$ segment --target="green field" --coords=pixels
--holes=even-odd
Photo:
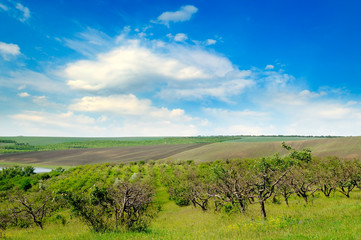
[[[234,140],[226,141],[229,142],[275,142],[292,141],[309,140],[316,139],[333,138],[335,137],[322,137],[304,136],[240,136],[240,138]]]
[[[0,139],[7,140],[13,140],[19,143],[28,143],[35,146],[42,145],[48,145],[62,143],[75,142],[77,142],[82,143],[80,142],[97,141],[101,142],[108,141],[140,141],[157,140],[165,138],[163,137],[117,137],[97,138],[75,137],[43,137],[21,136],[17,136],[15,137],[0,137]]]

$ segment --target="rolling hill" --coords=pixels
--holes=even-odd
[[[279,152],[282,156],[288,154],[281,146],[282,141],[265,141],[259,142],[229,142],[194,144],[167,144],[140,146],[131,146],[104,148],[59,150],[53,151],[44,151],[24,153],[6,154],[0,155],[0,162],[19,164],[33,164],[63,166],[72,166],[97,163],[110,162],[128,162],[133,161],[166,159],[177,160],[193,160],[198,162],[207,161],[212,161],[221,159],[250,158],[267,157]],[[361,159],[361,137],[341,137],[339,138],[326,138],[291,141],[286,141],[287,144],[298,150],[305,148],[311,148],[313,156],[323,157],[328,156],[337,156],[341,158],[350,159],[357,158]]]

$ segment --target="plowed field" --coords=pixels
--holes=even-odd
[[[136,146],[107,148],[85,149],[75,149],[69,150],[49,151],[22,153],[0,155],[0,161],[17,163],[30,164],[43,164],[48,165],[71,166],[107,162],[124,162],[139,161],[143,160],[146,161],[151,159],[155,160],[167,158],[178,153],[200,147],[206,144],[180,144],[168,145],[164,144],[162,145]]]

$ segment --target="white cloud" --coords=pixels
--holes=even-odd
[[[10,118],[16,123],[18,127],[16,131],[19,135],[44,136],[102,136],[102,132],[106,130],[104,129],[106,128],[97,126],[98,120],[84,115],[77,115],[72,112],[59,113],[55,113],[34,111],[27,111],[17,114],[10,116]]]
[[[209,46],[212,45],[216,44],[218,42],[216,40],[212,39],[208,39],[205,41],[205,45]]]
[[[175,121],[173,120],[189,121],[192,119],[185,114],[183,109],[176,109],[170,110],[164,107],[160,108],[153,107],[151,101],[147,99],[138,99],[135,95],[129,94],[127,95],[122,95],[103,97],[83,97],[82,99],[78,99],[75,103],[69,106],[69,109],[73,111],[88,112],[105,113],[109,113],[117,115],[123,117],[134,117],[148,119],[156,119],[168,120]]]
[[[267,65],[265,68],[265,70],[273,70],[274,69],[274,65]]]
[[[80,33],[76,34],[75,38],[71,39],[65,38],[64,41],[66,45],[67,46],[72,49],[86,56],[91,57],[95,55],[97,53],[101,51],[105,51],[110,49],[113,43],[113,39],[106,34],[98,30],[88,27],[86,30]]]
[[[138,88],[143,84],[148,85],[155,81],[163,82],[167,79],[181,81],[193,80],[199,78],[207,78],[208,74],[204,70],[178,60],[163,54],[157,54],[146,48],[142,47],[135,43],[131,45],[120,47],[105,54],[98,55],[97,61],[79,61],[68,65],[64,72],[69,80],[67,83],[72,89],[81,89],[91,91],[96,91],[104,89],[112,89],[127,90],[130,88]]]
[[[49,101],[47,97],[45,96],[34,96],[32,100],[33,102],[39,106],[54,109],[63,109],[67,107],[64,105]]]
[[[79,112],[91,114],[100,114],[102,119],[106,117],[107,125],[109,129],[106,133],[110,137],[116,133],[122,136],[182,136],[195,135],[199,133],[197,126],[202,124],[204,120],[188,116],[183,109],[169,109],[165,107],[155,107],[149,99],[138,99],[135,95],[129,94],[127,95],[120,95],[104,97],[84,97],[75,101],[76,102],[68,107],[71,112]]]
[[[172,12],[165,12],[160,15],[157,19],[159,23],[169,26],[169,23],[172,22],[182,22],[190,20],[193,14],[195,14],[198,10],[195,6],[191,5],[185,5],[187,6],[182,6],[178,11]]]
[[[226,94],[230,93],[234,94],[242,92],[244,88],[252,85],[252,80],[248,79],[250,74],[249,71],[240,71],[226,58],[198,47],[184,46],[175,43],[169,44],[159,41],[152,42],[135,40],[123,40],[124,44],[104,54],[99,54],[95,60],[83,60],[68,64],[64,70],[64,74],[67,79],[67,83],[72,89],[88,91],[98,93],[109,92],[114,94],[118,94],[122,92],[149,92],[162,85],[162,92],[167,93],[171,91],[179,92],[178,96],[187,95],[188,97],[197,96],[196,88],[202,97],[208,96],[217,97],[224,99]],[[190,88],[192,93],[187,93]],[[159,94],[165,96],[170,94]]]
[[[7,77],[0,77],[0,87],[5,87],[22,89],[26,87],[28,89],[39,91],[47,93],[64,93],[68,92],[67,86],[61,82],[58,82],[44,74],[28,70],[18,71],[10,72]]]
[[[358,104],[349,104],[349,101],[344,93],[336,92],[332,90],[315,92],[305,89],[300,88],[294,81],[288,81],[294,77],[290,76],[285,77],[285,74],[273,72],[270,79],[266,81],[264,86],[260,87],[252,94],[253,96],[249,101],[254,106],[253,110],[259,111],[266,110],[270,113],[268,119],[262,124],[275,126],[274,134],[288,134],[311,135],[340,135],[344,136],[353,135],[358,135],[361,130],[361,106]]]
[[[23,97],[28,97],[31,95],[26,92],[21,92],[23,93],[19,93],[18,96]]]
[[[167,38],[168,37],[173,40],[177,42],[183,42],[187,40],[188,38],[188,36],[186,34],[182,33],[178,33],[174,36],[171,34],[167,34]]]
[[[8,4],[6,5],[2,3],[0,3],[0,10],[2,10],[8,13],[11,17],[15,18],[20,21],[23,22],[27,21],[29,19],[31,14],[29,9],[30,8],[26,7],[20,3],[10,0],[8,0]]]
[[[17,135],[29,135],[34,136],[38,135],[49,136],[87,136],[91,137],[140,136],[187,136],[199,134],[194,122],[187,118],[182,110],[155,109],[154,107],[148,106],[148,110],[156,112],[148,112],[143,115],[152,114],[152,116],[137,117],[125,116],[121,118],[102,114],[97,117],[91,117],[71,111],[60,113],[56,113],[37,111],[27,111],[10,116],[12,124],[17,128],[11,133]],[[89,111],[98,110],[108,115],[103,106],[98,105],[88,111],[89,114],[97,114]],[[93,102],[88,99],[84,99],[83,103],[87,101]]]
[[[22,17],[21,17],[18,19],[22,22],[26,22],[25,21],[30,18],[30,12],[29,8],[26,7],[19,3],[16,4],[16,9],[17,9],[22,13]]]
[[[220,100],[225,102],[232,103],[230,99],[232,97],[240,94],[247,88],[254,85],[253,80],[245,79],[241,79],[229,80],[223,79],[225,80],[218,83],[206,84],[198,84],[198,87],[191,86],[188,88],[169,88],[164,90],[159,93],[159,96],[165,99],[185,99],[192,100],[199,99],[197,100],[203,99],[207,97],[212,97]]]
[[[0,54],[5,60],[9,60],[9,57],[12,56],[16,56],[20,54],[20,50],[19,46],[15,44],[9,43],[0,42]]]

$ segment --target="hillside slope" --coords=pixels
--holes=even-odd
[[[220,159],[249,158],[254,158],[270,156],[276,153],[280,153],[282,155],[286,154],[286,150],[282,149],[281,142],[258,142],[260,143],[252,142],[225,142],[223,143],[216,143],[207,145],[179,153],[171,156],[172,159],[177,160],[189,160],[191,159],[197,161],[212,161]],[[298,150],[305,148],[310,148],[313,156],[323,157],[328,156],[337,156],[341,158],[350,159],[357,158],[361,159],[361,137],[345,137],[343,138],[332,138],[296,141],[287,141],[286,143]]]

